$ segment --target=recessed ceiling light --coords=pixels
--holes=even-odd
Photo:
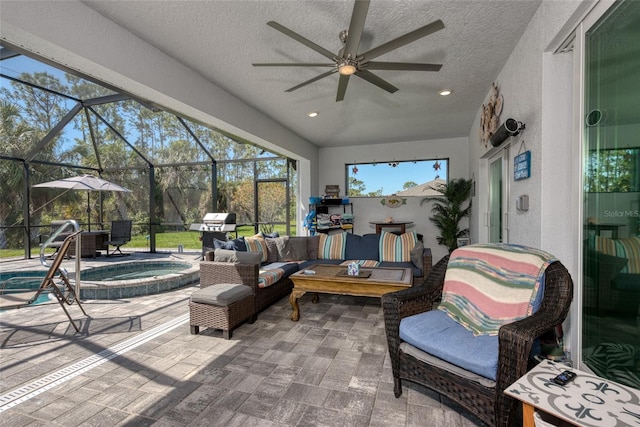
[[[448,89],[444,89],[438,92],[438,94],[442,96],[447,96],[453,93],[453,90]]]
[[[306,115],[310,118],[314,118],[318,116],[319,114],[319,112],[315,111],[311,111],[313,112],[310,112]]]

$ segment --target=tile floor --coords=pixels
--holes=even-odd
[[[187,302],[194,286],[161,294],[118,300],[87,300],[83,306],[92,318],[84,319],[76,305],[69,308],[74,318],[81,320],[83,334],[76,334],[57,303],[0,312],[0,424],[4,426],[62,425],[67,426],[408,426],[480,426],[481,422],[427,389],[406,383],[402,397],[394,398],[380,299],[322,295],[319,304],[312,304],[309,294],[300,299],[301,320],[293,323],[289,318],[291,308],[286,298],[259,314],[257,322],[240,326],[229,341],[224,340],[220,331],[203,329],[200,335],[189,335]]]

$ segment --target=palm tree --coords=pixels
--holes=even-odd
[[[460,230],[459,223],[463,218],[470,216],[472,204],[471,197],[472,180],[468,180],[463,178],[452,179],[449,183],[441,183],[432,188],[442,194],[442,196],[431,196],[423,198],[420,203],[421,205],[426,202],[433,201],[432,214],[430,219],[440,231],[440,235],[437,238],[438,243],[447,247],[450,253],[457,248],[457,238],[469,237],[469,229],[467,228]],[[466,208],[462,206],[469,200],[469,204]]]

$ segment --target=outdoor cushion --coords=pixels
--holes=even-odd
[[[247,252],[262,253],[261,262],[266,262],[268,258],[268,253],[266,243],[264,238],[257,236],[250,237],[245,237],[245,242],[247,246]]]
[[[228,262],[232,263],[253,264],[260,264],[262,257],[262,253],[256,253],[237,251],[223,249],[219,249],[214,251],[214,262]]]
[[[366,234],[361,236],[350,233],[348,233],[346,237],[345,259],[362,260],[379,260],[379,243],[380,235],[376,234]]]
[[[211,286],[195,291],[191,296],[191,302],[223,306],[227,306],[254,294],[253,289],[249,286],[237,284],[219,284],[217,285]]]
[[[414,231],[400,235],[399,236],[393,233],[387,232],[383,230],[381,234],[379,246],[380,257],[380,261],[399,262],[411,262],[411,250],[415,247],[418,240],[416,232]]]
[[[476,336],[470,331],[458,323],[441,310],[434,310],[403,318],[400,325],[400,339],[423,351],[462,368],[492,380],[496,380],[498,361],[498,337],[488,335]]]
[[[482,376],[436,357],[417,348],[403,341],[400,345],[400,350],[404,353],[410,355],[427,364],[443,369],[456,375],[470,380],[479,383],[485,387],[491,388],[496,386],[496,381]]]
[[[261,269],[259,273],[258,284],[258,288],[265,288],[271,286],[283,277],[285,272],[283,268],[271,268],[267,269]]]
[[[318,259],[334,259],[343,260],[345,259],[346,237],[346,232],[339,233],[330,235],[322,234],[319,237]]]
[[[446,273],[442,301],[438,309],[444,311],[453,319],[477,335],[497,335],[499,327],[531,315],[539,292],[543,292],[541,283],[547,266],[556,259],[550,254],[541,250],[519,245],[503,244],[475,244],[458,248],[451,254]]]
[[[237,239],[227,241],[223,241],[218,239],[213,240],[214,249],[221,249],[241,251],[247,251],[246,245],[243,238],[239,238]]]

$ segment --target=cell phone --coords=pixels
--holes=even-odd
[[[570,382],[571,381],[577,376],[574,372],[567,370],[565,370],[550,381],[554,382],[556,384],[563,386]]]

